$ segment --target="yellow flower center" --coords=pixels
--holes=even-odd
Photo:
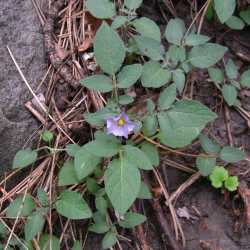
[[[121,117],[117,122],[117,126],[123,126],[125,123],[125,121],[123,117]]]

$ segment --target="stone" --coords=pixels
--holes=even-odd
[[[25,109],[24,105],[26,101],[31,99],[32,97],[17,70],[5,46],[9,46],[15,58],[32,88],[35,90],[46,72],[45,55],[42,28],[39,20],[31,0],[9,0],[7,1],[1,1],[0,10],[0,175],[6,170],[11,168],[13,158],[16,152],[24,146],[32,146],[27,142],[32,134],[38,127],[38,123],[32,115]]]

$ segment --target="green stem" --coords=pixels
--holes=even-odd
[[[115,74],[114,73],[112,77],[113,85],[113,91],[116,102],[118,103],[118,95],[117,82]]]

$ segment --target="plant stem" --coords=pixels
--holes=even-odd
[[[116,101],[118,104],[118,93],[117,86],[117,82],[115,74],[112,75],[113,89],[113,93]]]
[[[138,134],[147,141],[151,143],[152,144],[153,144],[158,147],[171,152],[176,154],[179,155],[187,156],[196,158],[199,157],[216,157],[219,155],[213,154],[195,154],[187,153],[177,150],[172,149],[157,142],[152,139],[147,137],[140,133]]]
[[[54,151],[60,151],[61,152],[66,151],[66,149],[62,149],[54,148],[48,146],[44,146],[40,148],[35,149],[37,150],[35,151],[40,151],[44,149],[48,149],[48,150],[53,152]]]

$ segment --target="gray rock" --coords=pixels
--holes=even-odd
[[[19,150],[38,126],[37,122],[25,108],[23,103],[32,98],[27,88],[16,69],[7,51],[6,46],[9,46],[15,57],[26,78],[33,88],[36,88],[44,75],[46,71],[45,56],[42,29],[38,17],[32,4],[31,0],[10,0],[6,1],[1,1],[0,8],[0,175],[5,170],[10,168],[12,160],[17,150]]]

